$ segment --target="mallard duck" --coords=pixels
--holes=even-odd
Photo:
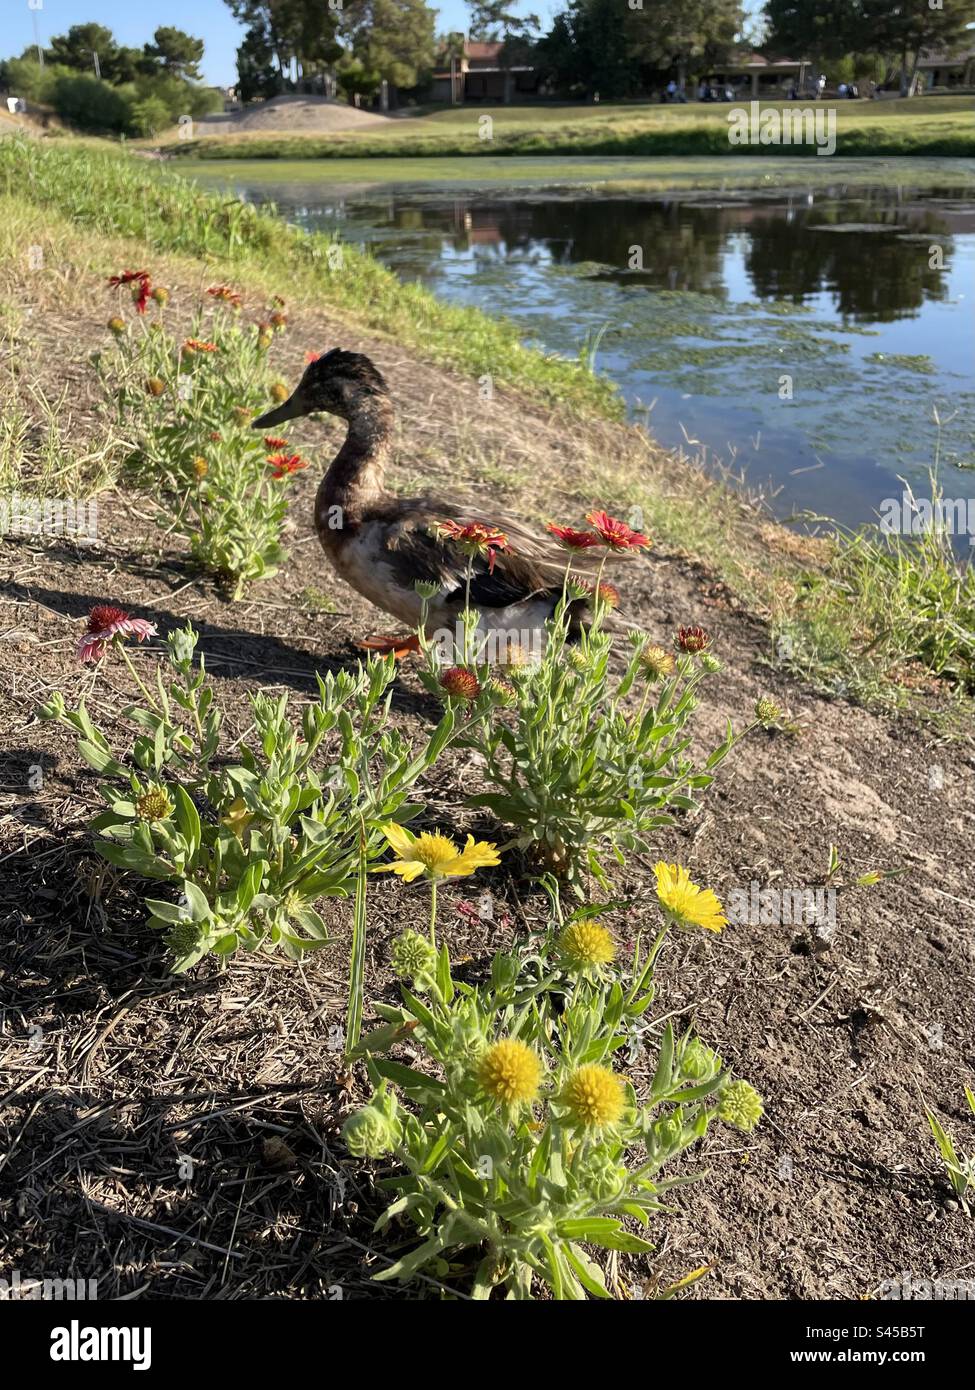
[[[538,650],[562,592],[567,554],[552,536],[540,536],[503,509],[485,509],[443,496],[399,497],[385,488],[385,471],[391,460],[394,408],[385,378],[368,356],[336,348],[310,361],[289,400],[252,421],[255,429],[267,429],[319,411],[334,414],[349,424],[346,439],[318,488],[314,522],[324,550],[340,577],[375,605],[416,630],[422,614],[417,582],[438,586],[429,603],[426,632],[456,632],[466,600],[470,562],[470,605],[479,612],[480,634],[510,634],[510,645]],[[376,636],[358,645],[400,656],[417,647],[416,637]],[[478,549],[448,535],[478,524],[487,537],[501,538],[496,546],[486,540]],[[570,626],[576,630],[585,619],[586,599],[570,604]]]

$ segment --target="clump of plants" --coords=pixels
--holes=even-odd
[[[378,1182],[393,1197],[376,1229],[399,1219],[415,1227],[421,1243],[374,1277],[405,1280],[422,1269],[443,1277],[468,1277],[473,1298],[529,1299],[536,1279],[561,1300],[611,1297],[603,1271],[586,1249],[646,1253],[654,1246],[625,1223],[646,1229],[668,1190],[689,1177],[661,1177],[663,1170],[717,1120],[751,1131],[763,1115],[760,1097],[689,1030],[678,1036],[669,1022],[659,1035],[653,1080],[642,1099],[620,1068],[620,1054],[631,1047],[654,995],[653,966],[670,924],[691,928],[721,913],[713,894],[692,884],[681,866],[657,866],[667,871],[660,899],[665,923],[648,951],[638,942],[630,969],[620,969],[612,935],[589,908],[553,929],[539,951],[494,955],[488,981],[476,987],[454,980],[447,952],[416,931],[404,932],[392,946],[392,967],[402,980],[402,1007],[376,1005],[383,1024],[360,1044],[375,1088],[369,1103],[349,1116],[343,1130],[347,1148],[356,1158],[395,1158],[398,1171]],[[384,1055],[407,1036],[429,1068],[421,1070]],[[684,897],[672,898],[675,882],[685,883]]]
[[[118,311],[107,321],[113,344],[96,355],[95,364],[116,418],[116,428],[128,441],[128,463],[135,479],[152,490],[160,509],[160,524],[186,540],[195,562],[239,597],[248,582],[271,577],[287,555],[280,541],[287,508],[284,483],[307,465],[284,438],[254,435],[249,421],[273,396],[275,384],[268,360],[272,346],[288,324],[282,300],[263,307],[256,323],[246,319],[241,293],[222,283],[209,287],[196,311],[189,334],[175,333],[170,326],[171,293],[163,286],[153,286],[148,271],[125,270],[109,280],[119,296]]]
[[[383,828],[409,820],[422,808],[407,797],[450,739],[458,716],[449,709],[417,753],[388,719],[393,658],[318,678],[318,698],[305,704],[298,717],[291,716],[287,697],[252,696],[253,731],[227,749],[221,740],[222,712],[191,626],[167,634],[164,659],[143,677],[126,650],[125,639],[153,637],[153,626],[103,605],[94,610],[78,649],[81,660],[101,660],[113,651],[125,662],[141,696],[121,712],[132,733],[127,747],[115,750],[81,703],[70,711],[59,693],[39,711],[42,718],[59,720],[77,733],[80,755],[102,777],[98,790],[107,807],[91,821],[99,854],[117,868],[171,889],[168,897],[148,897],[150,924],[163,930],[176,972],[184,971],[208,954],[281,951],[294,960],[328,943],[325,923],[314,905],[319,898],[364,892],[364,872],[386,847]],[[354,986],[361,988],[361,942],[354,942]]]
[[[426,684],[476,711],[486,693],[508,711],[460,733],[459,742],[482,755],[490,791],[469,797],[469,806],[488,809],[516,832],[507,844],[527,851],[537,867],[562,877],[582,896],[589,873],[606,889],[608,857],[623,865],[627,853],[648,851],[650,833],[673,823],[673,811],[695,809],[694,793],[711,785],[714,770],[736,743],[730,724],[724,741],[697,767],[687,754],[691,741],[689,728],[701,682],[720,668],[710,649],[710,635],[697,626],[678,629],[672,649],[661,648],[636,631],[630,635],[630,656],[621,675],[613,664],[613,640],[605,625],[606,613],[620,601],[618,591],[598,574],[594,581],[577,578],[567,565],[561,604],[547,629],[542,653],[531,652],[511,632],[500,666],[492,666],[484,637],[477,638],[475,612],[463,614],[463,665],[447,669],[434,643],[424,643],[428,658]],[[577,551],[600,544],[617,551],[650,544],[646,538],[602,512],[592,514],[593,532],[551,527]],[[506,538],[493,535],[461,541],[472,549],[480,543],[485,554],[504,545]],[[575,625],[572,615],[583,602],[591,607],[591,626]]]

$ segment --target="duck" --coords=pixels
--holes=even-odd
[[[535,654],[544,648],[546,627],[563,596],[567,555],[553,536],[535,534],[530,526],[504,510],[445,495],[400,496],[386,488],[386,472],[392,461],[395,410],[388,384],[376,364],[365,354],[335,348],[309,361],[297,386],[285,401],[252,421],[252,428],[266,430],[322,411],[347,422],[346,438],[320,483],[315,502],[314,524],[326,556],[340,577],[379,609],[408,626],[410,635],[378,634],[356,643],[359,647],[400,658],[421,647],[416,633],[425,614],[425,635],[462,634],[461,616],[468,603],[478,613],[477,636],[482,651],[494,639],[495,647]],[[568,605],[569,639],[576,638],[588,615],[588,598],[570,598]],[[585,554],[577,561],[586,568],[592,558]]]

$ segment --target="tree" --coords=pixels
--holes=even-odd
[[[97,54],[101,76],[110,81],[115,76],[114,67],[117,62],[119,50],[111,30],[97,22],[70,26],[67,34],[53,37],[45,54],[46,61],[80,72],[88,73],[94,70],[94,55]]]
[[[159,63],[167,74],[182,78],[196,81],[200,80],[199,64],[204,54],[204,42],[173,26],[160,26],[154,33],[154,43],[145,45],[145,57]]]
[[[864,39],[864,26],[861,0],[767,0],[765,11],[768,28],[765,47],[776,55],[797,58],[809,57],[818,62],[834,61],[860,48]]]
[[[630,11],[624,20],[624,27],[634,54],[640,61],[654,68],[675,73],[681,85],[685,83],[689,72],[695,69],[705,72],[720,64],[730,53],[743,26],[744,14],[741,0],[644,0],[644,8]]]
[[[539,30],[539,18],[533,14],[522,17],[514,13],[509,0],[468,0],[468,6],[471,12],[470,39],[482,41],[495,41],[518,35],[525,37]]]
[[[863,25],[872,36],[872,46],[896,55],[899,59],[901,96],[908,96],[913,92],[920,56],[924,50],[956,51],[971,43],[972,35],[968,30],[975,21],[975,0],[941,0],[935,5],[928,0],[861,0]]]
[[[560,91],[567,94],[594,93],[609,99],[624,97],[636,92],[639,82],[639,68],[626,32],[620,22],[619,0],[570,0],[567,10],[556,17],[550,32],[537,42],[533,58]]]
[[[360,64],[365,72],[376,74],[380,81],[384,79],[394,86],[407,89],[416,87],[432,73],[436,58],[435,15],[423,0],[360,0],[347,10],[352,58]]]
[[[321,76],[336,63],[343,50],[337,40],[337,15],[324,0],[227,0],[227,4],[237,19],[246,25],[248,31],[238,53],[238,72],[241,79],[241,94],[246,99],[245,91],[254,86],[253,95],[269,95],[273,81],[269,69],[276,67],[283,85],[293,63],[299,77]]]
[[[283,84],[281,73],[274,62],[274,51],[265,28],[255,24],[247,31],[241,44],[237,50],[238,94],[241,100],[246,102],[258,99],[268,99],[281,92]]]

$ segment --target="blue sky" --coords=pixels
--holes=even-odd
[[[35,13],[43,44],[53,35],[65,32],[73,23],[98,22],[112,29],[119,43],[139,47],[151,38],[156,25],[163,23],[181,28],[206,42],[203,70],[207,82],[229,86],[235,79],[235,53],[242,31],[223,0],[168,0],[159,8],[134,4],[132,0],[33,0],[38,7],[33,13],[27,0],[1,0],[0,57],[16,55],[33,42],[33,22]],[[470,12],[462,0],[440,0],[437,31],[466,30]],[[561,0],[522,0],[513,7],[521,13],[537,13],[545,24],[562,7]]]

